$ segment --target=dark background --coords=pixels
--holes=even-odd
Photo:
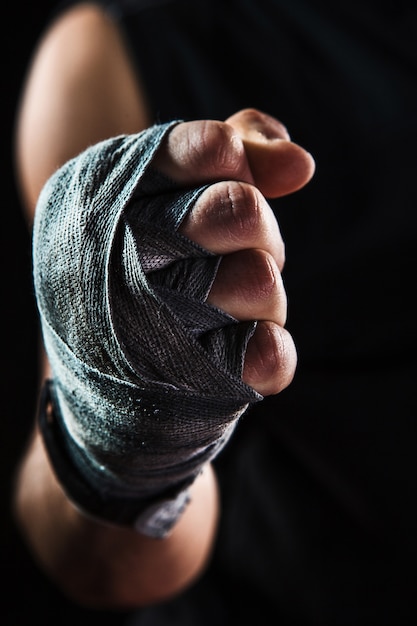
[[[50,625],[55,626],[120,623],[120,617],[84,610],[75,606],[56,589],[37,566],[15,526],[11,512],[11,495],[14,472],[29,435],[37,398],[37,355],[36,338],[38,330],[31,275],[31,239],[25,221],[14,176],[13,155],[13,133],[19,97],[27,67],[37,41],[47,24],[53,8],[57,3],[49,0],[22,3],[10,2],[2,4],[1,73],[2,82],[1,99],[1,189],[2,216],[0,253],[1,257],[2,310],[1,327],[2,331],[1,386],[2,407],[0,421],[0,483],[1,487],[0,544],[1,590],[0,599],[0,622],[3,626]]]

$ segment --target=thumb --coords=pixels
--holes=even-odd
[[[315,164],[313,157],[300,146],[292,142],[286,129],[278,120],[256,109],[244,109],[234,114],[225,121],[237,131],[242,140],[248,161],[255,184],[264,196],[271,198],[283,196],[296,191],[308,183],[314,174]]]

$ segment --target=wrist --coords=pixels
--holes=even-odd
[[[54,399],[52,379],[47,379],[42,388],[39,400],[38,419],[39,428],[48,457],[56,478],[67,497],[76,508],[89,517],[98,521],[112,525],[130,527],[153,537],[161,537],[166,535],[179,519],[189,502],[188,487],[192,480],[187,481],[178,486],[171,487],[156,495],[133,498],[110,496],[91,486],[75,461],[72,452],[73,446],[60,418],[59,410]]]

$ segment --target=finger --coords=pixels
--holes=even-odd
[[[253,179],[249,166],[241,137],[232,126],[223,122],[214,120],[202,120],[182,123],[173,128],[165,139],[154,160],[154,166],[167,176],[179,183],[190,186],[225,179],[240,180],[252,183]]]
[[[255,109],[244,109],[230,117],[225,121],[236,130],[242,139],[255,184],[266,197],[279,197],[296,191],[308,183],[314,174],[315,164],[313,157],[300,146],[292,142],[285,127],[276,119]]]
[[[255,332],[248,343],[242,377],[247,384],[263,395],[269,395],[279,393],[289,385],[293,379],[295,373],[297,361],[296,349],[292,337],[284,328],[272,322],[259,322]]]
[[[267,320],[272,321],[282,326],[285,324],[287,311],[287,300],[280,272],[272,256],[262,250],[252,249],[233,253],[222,258],[215,280],[208,297],[207,302],[223,310],[240,321],[259,320]]]
[[[312,156],[300,146],[290,141],[288,133],[283,125],[276,119],[255,109],[245,109],[228,118],[225,122],[214,120],[200,120],[178,124],[169,133],[154,160],[154,165],[169,177],[181,184],[187,185],[202,184],[224,179],[237,180],[255,184],[266,197],[279,197],[298,190],[310,180],[314,173],[315,165]]]
[[[216,254],[222,255],[248,248],[259,248],[269,253],[274,259],[281,271],[283,267],[285,258],[285,248],[276,219],[271,208],[262,195],[255,187],[249,184],[232,181],[224,181],[212,185],[203,192],[181,226],[180,232],[205,248]]]

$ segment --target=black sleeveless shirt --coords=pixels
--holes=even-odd
[[[287,262],[283,274],[289,301],[288,328],[296,341],[299,363],[295,379],[287,390],[258,404],[242,418],[233,438],[216,462],[221,488],[223,515],[213,560],[203,577],[177,600],[139,612],[131,623],[140,626],[233,626],[237,624],[395,626],[417,624],[417,480],[416,274],[417,264],[417,10],[414,2],[298,0],[129,0],[104,3],[119,22],[156,120],[209,118],[224,119],[243,107],[256,107],[279,118],[288,128],[293,140],[311,151],[318,167],[311,183],[294,195],[272,202],[286,245]]]

